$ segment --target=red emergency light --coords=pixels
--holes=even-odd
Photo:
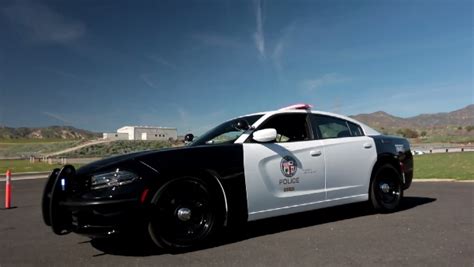
[[[309,104],[299,103],[300,104],[296,104],[292,105],[279,109],[280,110],[308,110],[312,108],[313,106]]]

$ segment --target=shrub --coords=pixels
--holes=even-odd
[[[406,138],[418,138],[418,136],[419,136],[417,131],[407,128],[403,128],[405,129],[399,129],[397,132],[397,134],[401,135]]]

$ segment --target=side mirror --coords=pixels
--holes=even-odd
[[[253,140],[254,140],[260,143],[270,142],[275,141],[277,136],[277,132],[276,129],[272,128],[267,128],[269,129],[264,129],[256,131],[253,134]]]
[[[186,143],[191,142],[193,141],[194,137],[195,136],[191,133],[187,134],[186,134],[184,138],[184,140]]]
[[[233,126],[236,130],[243,131],[249,130],[250,126],[246,120],[242,119],[243,120],[238,120]]]

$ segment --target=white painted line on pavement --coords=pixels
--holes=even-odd
[[[38,175],[36,176],[22,176],[16,177],[12,176],[12,181],[23,180],[27,180],[40,179],[44,179],[48,178],[48,175]],[[7,180],[4,178],[0,178],[0,182],[4,182]]]
[[[428,178],[426,179],[414,179],[411,181],[416,182],[474,182],[474,180],[460,180],[452,179],[438,178],[434,178],[432,179]]]

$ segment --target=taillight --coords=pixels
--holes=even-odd
[[[144,203],[149,192],[149,190],[147,187],[142,193],[140,198],[140,202],[143,204]]]

